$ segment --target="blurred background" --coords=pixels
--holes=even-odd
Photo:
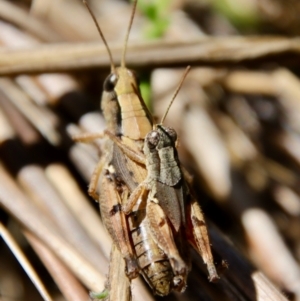
[[[197,197],[208,221],[215,257],[222,275],[219,284],[209,284],[202,261],[193,253],[193,270],[190,274],[187,291],[183,294],[172,294],[164,300],[300,300],[300,79],[300,40],[298,36],[300,29],[300,3],[296,0],[139,0],[129,40],[126,64],[139,72],[143,97],[158,123],[164,114],[187,64],[192,67],[164,123],[176,129],[179,139],[178,149],[182,163],[193,176],[193,184]],[[71,136],[83,132],[102,132],[106,127],[100,111],[102,84],[110,69],[109,58],[90,15],[80,0],[0,0],[0,203],[1,207],[0,300],[44,300],[64,300],[88,300],[88,290],[102,291],[108,270],[110,240],[101,223],[97,203],[87,196],[87,187],[93,170],[101,154],[101,140],[89,145],[72,142]],[[131,2],[117,0],[90,0],[89,3],[111,48],[116,65],[120,62],[121,52],[132,9]],[[133,300],[160,300],[141,281],[133,281]],[[39,276],[44,284],[37,289],[23,269],[27,266],[32,278]]]

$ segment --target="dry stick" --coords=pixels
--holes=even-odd
[[[300,269],[298,264],[291,254],[277,230],[275,225],[269,215],[261,209],[257,208],[251,208],[243,212],[241,219],[246,235],[246,238],[249,245],[249,250],[251,256],[258,266],[262,266],[268,275],[272,276],[276,283],[280,283],[285,289],[295,294],[296,300],[299,300],[300,296]]]
[[[182,132],[182,139],[189,151],[194,157],[199,171],[200,171],[205,182],[206,187],[216,200],[225,201],[229,195],[231,190],[230,167],[230,160],[228,152],[224,145],[223,141],[220,137],[220,134],[214,122],[200,104],[196,104],[190,105],[190,110],[184,113],[181,124]],[[195,139],[195,137],[201,137],[201,139]]]
[[[300,216],[300,198],[298,194],[289,187],[284,185],[278,184],[274,187],[273,186],[272,193],[273,197],[277,204],[281,207],[283,211],[292,217],[299,218]]]
[[[109,293],[108,301],[113,301],[117,300],[120,301],[128,301],[132,300],[131,296],[131,292],[130,281],[127,277],[124,277],[124,270],[126,269],[125,262],[122,258],[122,256],[120,252],[115,245],[112,245],[110,264],[109,269],[109,273],[106,288]],[[141,300],[143,299],[138,299]]]
[[[72,161],[74,165],[85,181],[87,183],[89,182],[94,169],[98,161],[97,159],[92,156],[89,150],[86,146],[81,147],[80,145],[76,144],[70,148],[68,155],[71,161]],[[88,145],[87,146],[92,148],[92,146]]]
[[[281,106],[284,111],[284,116],[286,116],[286,122],[290,128],[294,131],[299,134],[300,124],[299,116],[300,114],[300,106],[299,102],[300,92],[300,87],[299,89],[300,82],[299,78],[292,72],[287,69],[281,68],[276,70],[272,74],[272,79],[278,96],[278,100]]]
[[[47,102],[48,102],[46,93],[47,92],[43,91],[42,87],[38,85],[37,78],[38,77],[23,75],[19,75],[21,76],[17,76],[14,78],[17,85],[19,85],[24,92],[29,96],[36,105],[41,106],[46,106]]]
[[[68,154],[70,159],[85,181],[89,183],[94,169],[99,159],[99,155],[98,155],[97,151],[93,145],[80,143],[75,143],[77,144],[72,145],[68,151]],[[72,137],[83,132],[74,124],[69,124],[66,128],[66,130],[69,136]]]
[[[276,93],[276,87],[274,83],[274,79],[272,77],[270,73],[254,71],[234,71],[228,73],[223,79],[222,83],[225,87],[227,89],[231,92],[236,93],[240,93],[254,95],[260,94],[270,96],[274,96]]]
[[[240,297],[234,300],[266,301],[288,301],[271,282],[259,271],[255,271],[237,250],[234,249],[214,227],[210,227],[210,231],[211,241],[214,248],[222,258],[226,260],[229,266],[228,270],[221,276],[220,283],[221,285],[224,281],[224,290],[226,290],[228,282],[233,290],[232,292]]]
[[[88,294],[86,290],[65,265],[38,239],[30,232],[25,230],[24,233],[26,237],[29,241],[31,245],[42,261],[45,266],[47,270],[51,275],[55,282],[66,299],[70,301],[76,301],[89,300]]]
[[[1,131],[6,131],[0,134],[7,139],[14,138],[16,135],[23,143],[28,144],[33,144],[42,139],[37,131],[22,114],[18,111],[10,100],[4,95],[0,88],[0,110],[4,113],[0,115],[6,116],[1,120],[7,126],[1,127]],[[9,129],[13,129],[13,134]]]
[[[28,260],[26,256],[16,242],[9,232],[0,221],[0,235],[3,239],[19,262],[21,266],[22,266],[26,273],[32,281],[36,288],[39,292],[44,300],[47,301],[51,301],[52,299],[38,275]]]
[[[239,177],[232,172],[233,186],[230,198],[227,205],[231,208],[233,213],[240,219],[248,245],[248,250],[257,266],[261,268],[267,275],[282,287],[291,292],[299,299],[300,275],[300,269],[293,256],[283,240],[269,214],[265,211],[259,208],[255,208],[257,200],[256,194],[248,189],[248,185]]]
[[[54,226],[50,220],[30,202],[20,190],[14,181],[1,164],[0,166],[0,181],[1,185],[0,194],[0,206],[4,208],[9,213],[17,218],[27,229],[33,233],[51,249],[73,272],[88,288],[95,291],[99,291],[103,288],[105,279],[102,274],[85,259],[72,247],[68,244],[53,230]]]
[[[39,17],[37,18],[41,18],[46,17],[48,12],[49,12],[51,5],[52,0],[33,0],[31,1],[30,10],[30,14]]]
[[[276,147],[281,151],[285,153],[288,157],[288,158],[292,159],[294,164],[299,168],[300,164],[300,156],[299,152],[300,146],[299,136],[295,133],[290,131],[283,130],[279,132],[278,132],[274,138],[273,137],[273,142]]]
[[[87,258],[92,265],[100,271],[105,272],[104,268],[106,263],[105,258],[97,247],[80,225],[76,218],[64,203],[61,197],[48,180],[42,167],[35,165],[25,165],[18,174],[18,179],[24,189],[30,197],[32,199],[39,201],[40,205],[55,224],[59,230],[60,235],[64,237],[71,245],[86,258]],[[85,210],[83,210],[81,215],[84,215]]]
[[[133,44],[129,46],[126,60],[127,64],[135,68],[147,68],[185,66],[188,64],[197,65],[235,65],[242,62],[259,62],[260,60],[279,63],[284,63],[283,55],[289,55],[288,59],[291,59],[291,52],[295,58],[300,58],[300,38],[270,37],[205,37],[188,42],[170,42],[160,41],[149,43],[137,44]],[[107,56],[107,51],[102,43],[84,43],[79,44],[64,44],[36,46],[25,50],[4,50],[0,51],[0,75],[53,71],[79,70],[83,68],[104,68],[108,70],[110,66]],[[110,48],[114,55],[116,65],[120,63],[122,52],[122,45]]]
[[[46,175],[55,187],[58,190],[64,201],[76,217],[76,218],[84,228],[90,236],[96,241],[106,257],[108,259],[111,246],[111,240],[108,234],[104,229],[99,217],[99,214],[97,214],[90,204],[88,199],[83,194],[78,185],[74,179],[71,174],[65,166],[61,164],[52,164],[46,168]]]
[[[21,86],[26,93],[36,102],[45,104],[43,103],[47,102],[54,106],[60,98],[68,93],[72,91],[77,91],[79,86],[77,82],[71,76],[64,74],[42,74],[38,76],[33,78],[26,75],[23,75],[16,78],[17,83]],[[0,21],[0,44],[2,44],[6,47],[31,47],[39,42],[32,37],[9,24],[4,23]]]
[[[0,145],[6,141],[15,137],[15,133],[14,130],[10,124],[7,117],[3,111],[1,107],[1,101],[0,104]]]
[[[61,137],[55,128],[59,125],[58,117],[52,112],[46,108],[38,107],[32,103],[30,99],[14,82],[14,81],[8,78],[0,78],[0,90],[18,109],[35,127],[51,144],[58,145],[61,141]]]
[[[58,42],[62,41],[62,39],[59,34],[58,34],[50,27],[45,24],[46,23],[35,18],[27,12],[19,7],[20,6],[15,5],[8,1],[0,0],[0,18],[16,25],[22,29],[31,33],[43,41],[50,42]]]

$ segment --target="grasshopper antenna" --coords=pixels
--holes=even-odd
[[[185,71],[182,77],[174,94],[170,102],[164,115],[161,120],[160,124],[164,124],[163,123],[175,99],[178,94],[187,75],[190,70],[191,66],[187,66]]]
[[[125,59],[127,47],[127,43],[128,41],[129,35],[132,25],[136,9],[137,3],[138,0],[135,0],[133,3],[133,7],[132,11],[128,28],[126,34],[124,42],[122,57],[121,63],[121,67],[125,68]]]
[[[111,66],[111,72],[114,73],[116,69],[114,64],[112,54],[105,38],[103,34],[97,21],[95,16],[92,11],[86,0],[82,0],[84,5],[86,6],[96,26],[102,40],[103,41],[106,48],[108,52]]]

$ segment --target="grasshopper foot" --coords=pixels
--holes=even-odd
[[[218,275],[215,267],[214,264],[210,264],[212,265],[208,265],[207,267],[209,275],[209,277],[208,277],[210,282],[216,282],[221,278]]]
[[[178,259],[172,258],[170,261],[173,271],[174,275],[175,275],[173,279],[173,289],[179,292],[183,292],[185,290],[186,286],[187,270],[187,266],[183,260],[179,258]]]
[[[183,275],[178,275],[173,278],[173,288],[174,290],[179,292],[182,293],[185,291],[186,287],[186,281],[185,277],[181,276]]]
[[[131,257],[128,257],[124,258],[126,263],[126,270],[125,272],[127,276],[129,279],[133,279],[137,277],[138,277],[139,273],[139,267],[135,259],[130,256]]]

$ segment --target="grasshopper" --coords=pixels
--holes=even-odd
[[[184,253],[183,242],[187,239],[191,244],[199,253],[207,266],[210,281],[215,281],[219,278],[214,264],[207,231],[204,218],[200,207],[191,193],[185,178],[179,161],[176,147],[177,139],[177,135],[175,130],[162,125],[164,119],[189,69],[189,66],[160,124],[155,125],[153,130],[149,132],[145,138],[143,150],[144,155],[135,152],[122,143],[114,136],[107,133],[126,155],[137,162],[145,164],[148,174],[144,181],[140,183],[137,187],[131,194],[127,202],[123,206],[123,210],[126,215],[131,214],[134,207],[140,198],[146,197],[146,214],[152,235],[155,241],[168,257],[170,261],[174,275],[173,282],[174,288],[180,291],[184,290],[186,286],[186,279],[189,266],[187,262],[187,254]]]
[[[112,55],[98,24],[93,14],[87,5],[109,54],[111,65],[111,73],[104,82],[101,106],[108,130],[104,133],[87,133],[74,137],[74,141],[86,142],[101,138],[105,139],[104,151],[105,155],[101,158],[94,171],[91,179],[88,192],[95,200],[99,200],[100,209],[103,221],[117,248],[121,253],[125,261],[126,268],[124,272],[131,279],[135,278],[140,273],[142,274],[154,293],[163,296],[168,294],[173,288],[182,292],[182,282],[173,272],[169,258],[153,238],[146,214],[146,199],[142,197],[138,199],[130,214],[126,216],[121,207],[125,206],[130,195],[147,176],[147,170],[144,164],[126,155],[121,148],[108,137],[110,135],[122,145],[138,154],[142,154],[145,136],[154,128],[151,115],[147,109],[141,96],[135,75],[132,71],[126,68],[125,63],[126,46],[132,22],[137,1],[135,1],[131,18],[124,45],[121,67],[116,68],[113,62]],[[97,191],[98,181],[100,185],[99,195]]]

